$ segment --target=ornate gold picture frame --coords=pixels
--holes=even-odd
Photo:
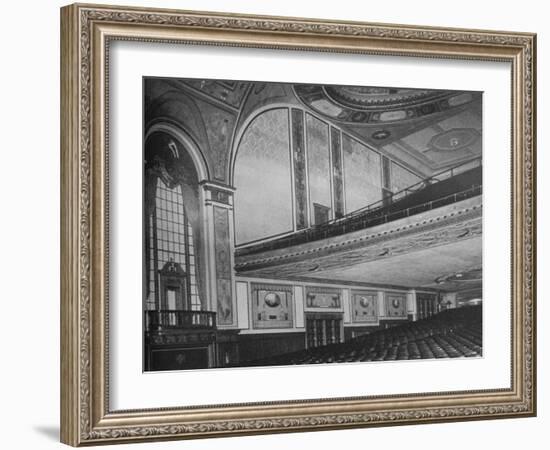
[[[61,8],[61,398],[61,442],[74,446],[170,439],[180,439],[392,425],[534,416],[536,412],[536,210],[535,112],[536,64],[536,35],[528,33],[440,28],[307,19],[76,4]],[[262,49],[267,53],[285,51],[382,56],[469,62],[493,61],[510,65],[511,121],[500,126],[511,131],[511,149],[503,154],[511,156],[510,183],[506,186],[511,194],[510,229],[510,343],[509,386],[469,390],[444,390],[377,395],[329,396],[299,399],[288,396],[279,401],[265,400],[172,405],[124,409],[112,408],[110,336],[113,325],[110,310],[109,286],[113,281],[110,271],[110,184],[116,172],[110,171],[110,83],[111,45],[123,41],[187,46],[204,45],[223,48]],[[365,311],[356,321],[365,326],[378,321],[369,315],[385,297],[374,293],[361,304]],[[271,294],[267,302],[278,306],[281,294]],[[294,312],[286,315],[282,328],[292,321]],[[374,288],[354,288],[364,296]],[[439,307],[427,302],[426,310],[432,313]],[[332,308],[341,308],[339,296]],[[484,264],[490,263],[491,254],[485,256]]]

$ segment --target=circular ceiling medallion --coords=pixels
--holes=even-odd
[[[451,151],[455,151],[469,146],[475,143],[479,137],[479,133],[476,129],[470,128],[456,128],[444,132],[434,136],[428,146],[438,151],[442,151],[446,152]]]
[[[444,275],[435,279],[436,284],[451,283],[479,283],[482,279],[482,268],[476,268],[474,269],[466,270]]]
[[[381,140],[388,138],[391,134],[390,131],[386,130],[379,130],[371,134],[372,139]]]
[[[341,104],[354,108],[390,107],[408,105],[441,95],[442,91],[434,90],[413,89],[381,87],[353,86],[326,86],[325,90],[329,97]]]
[[[418,120],[431,115],[437,114],[462,105],[472,100],[473,96],[469,92],[468,96],[457,95],[456,91],[399,88],[379,87],[347,86],[296,84],[292,86],[297,98],[305,105],[323,116],[340,121],[355,124],[379,126],[388,126],[405,121]]]

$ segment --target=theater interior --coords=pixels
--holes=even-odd
[[[482,92],[381,87],[319,85],[199,79],[144,78],[143,301],[144,371],[156,371],[236,367],[471,357],[482,356]]]

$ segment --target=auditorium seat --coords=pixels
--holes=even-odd
[[[482,305],[477,305],[444,311],[438,314],[416,322],[407,322],[402,325],[376,331],[372,333],[363,335],[340,344],[333,344],[255,361],[240,363],[240,366],[315,364],[323,363],[348,362],[385,361],[474,357],[482,355]]]

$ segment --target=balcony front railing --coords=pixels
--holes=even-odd
[[[182,310],[150,310],[145,312],[146,329],[152,331],[166,329],[216,329],[216,312],[206,311]]]

